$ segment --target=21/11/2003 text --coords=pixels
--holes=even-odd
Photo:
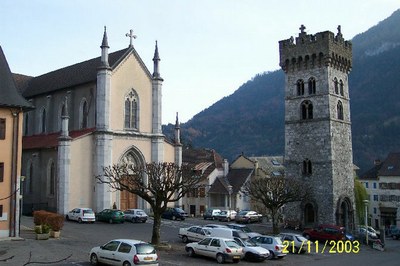
[[[303,241],[300,248],[296,247],[294,241],[289,241],[285,240],[283,243],[284,247],[283,252],[286,253],[292,252],[293,253],[302,253],[306,252],[309,253],[321,253],[319,254],[327,253],[334,254],[339,253],[337,254],[348,253],[353,253],[357,254],[360,250],[360,242],[356,240],[357,241],[353,241],[345,240],[347,241],[338,240],[340,241],[330,240],[331,241],[326,240],[323,244],[318,241],[313,242],[309,241]]]

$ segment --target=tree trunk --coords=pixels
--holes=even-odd
[[[272,218],[272,226],[273,234],[279,234],[279,231],[278,218],[276,214],[278,212],[275,210],[271,210]]]
[[[161,239],[160,235],[161,223],[161,212],[157,210],[158,211],[154,210],[154,220],[153,227],[151,244],[155,245],[159,245],[160,243],[160,239]]]

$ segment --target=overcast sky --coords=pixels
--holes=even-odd
[[[279,69],[279,58],[278,41],[298,35],[300,25],[305,24],[307,33],[312,34],[327,30],[337,33],[337,26],[341,25],[342,32],[345,39],[349,40],[385,19],[400,7],[400,0],[337,0],[333,1],[313,0],[302,1],[294,0],[156,0],[124,0],[0,0],[0,42],[12,72],[33,76],[37,76],[54,70],[99,56],[104,26],[107,26],[108,40],[111,53],[129,46],[129,39],[125,35],[131,28],[137,36],[133,45],[152,74],[155,41],[158,40],[159,51],[161,60],[160,72],[164,79],[163,90],[163,124],[174,123],[175,113],[179,112],[180,121],[185,122],[220,99],[231,94],[240,86],[258,73]]]

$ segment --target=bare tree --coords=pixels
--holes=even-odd
[[[252,200],[261,204],[267,209],[270,210],[272,218],[273,232],[275,234],[279,233],[278,218],[278,212],[281,207],[288,203],[299,201],[301,201],[308,196],[308,189],[303,183],[295,179],[289,179],[282,177],[253,177],[250,181],[246,183],[242,189],[242,193],[248,195]]]
[[[105,167],[103,176],[97,176],[96,178],[99,183],[107,184],[112,190],[127,191],[137,195],[149,203],[153,211],[154,217],[153,229],[151,243],[155,245],[160,245],[160,239],[161,215],[166,209],[169,202],[176,202],[180,199],[191,189],[197,187],[201,177],[188,166],[179,166],[173,163],[149,163],[143,166],[139,166],[124,164]]]

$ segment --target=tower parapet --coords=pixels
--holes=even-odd
[[[320,32],[314,35],[306,33],[304,25],[302,25],[298,37],[279,41],[280,61],[280,66],[286,73],[315,68],[313,67],[330,66],[347,74],[351,71],[352,63],[352,43],[349,41],[345,41],[342,35],[340,24],[338,27],[338,31],[336,35],[332,32],[328,31]]]

